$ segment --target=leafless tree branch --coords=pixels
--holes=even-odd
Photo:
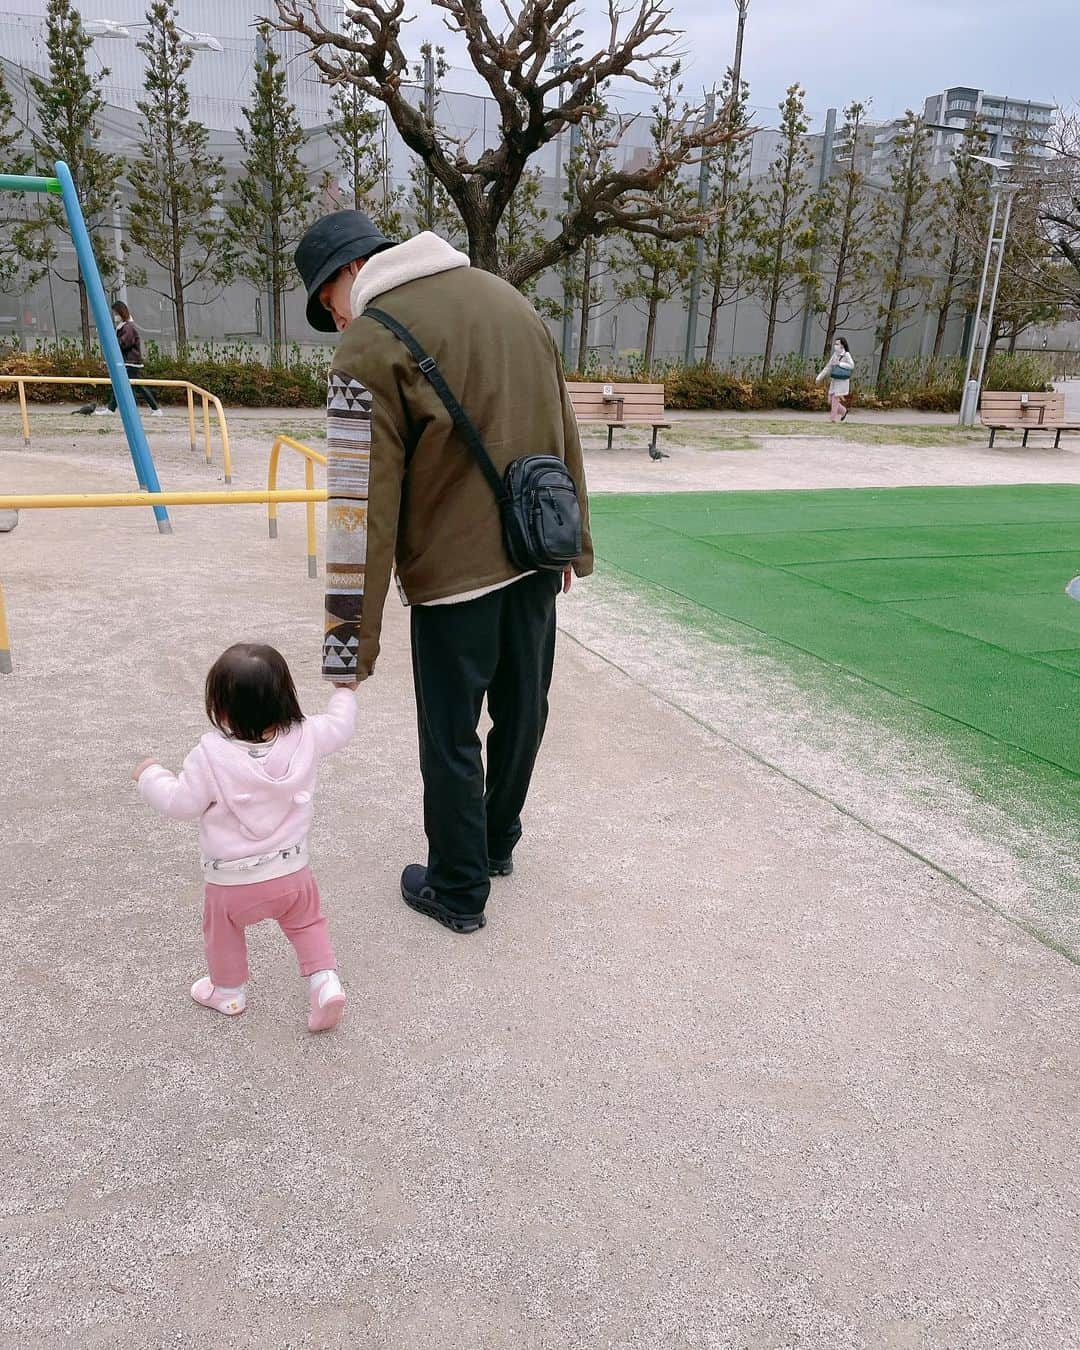
[[[581,128],[583,147],[573,201],[560,234],[535,256],[514,264],[519,284],[578,248],[586,238],[619,229],[679,239],[703,229],[703,218],[672,221],[649,199],[662,182],[746,131],[736,132],[727,107],[708,120],[700,107],[687,107],[673,123],[647,164],[631,170],[616,168],[615,155],[628,123],[617,119],[592,136],[599,113],[598,92],[613,79],[630,80],[655,88],[660,64],[676,55],[680,38],[667,0],[607,0],[607,44],[592,52],[576,51],[570,42],[580,13],[578,0],[487,0],[432,0],[450,31],[464,40],[470,59],[499,109],[500,141],[469,156],[467,141],[450,142],[404,92],[409,67],[401,42],[406,0],[348,0],[347,19],[339,32],[320,19],[314,0],[276,0],[276,28],[306,38],[317,68],[331,84],[350,82],[385,105],[402,139],[446,189],[463,217],[474,264],[500,271],[496,229],[534,155],[569,127]]]

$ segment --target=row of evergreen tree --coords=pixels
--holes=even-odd
[[[855,101],[845,111],[832,173],[822,187],[812,182],[813,158],[803,88],[795,84],[780,107],[777,151],[766,172],[750,179],[750,139],[725,147],[710,167],[709,224],[705,235],[704,265],[695,239],[676,242],[646,237],[609,243],[602,266],[611,272],[614,295],[637,302],[647,316],[643,363],[651,365],[659,308],[668,301],[691,298],[702,282],[709,321],[704,360],[713,365],[722,307],[752,296],[761,306],[765,320],[763,373],[772,367],[780,327],[809,313],[816,319],[824,355],[837,332],[864,333],[877,350],[877,382],[883,386],[898,334],[930,312],[934,325],[930,357],[937,362],[944,354],[950,321],[973,310],[984,256],[990,205],[990,171],[972,156],[986,155],[991,138],[977,123],[957,138],[947,172],[932,172],[932,133],[921,116],[909,111],[894,134],[891,153],[879,176],[871,172],[867,103]],[[1018,145],[1012,175],[1029,182],[1016,201],[991,342],[1011,346],[1030,325],[1055,319],[1058,307],[1039,299],[1029,280],[1033,271],[1060,268],[1039,229],[1035,146]],[[677,116],[681,92],[673,75],[654,111],[654,136],[662,137],[665,124]],[[675,176],[666,187],[674,214],[689,212],[699,185]],[[734,118],[748,126],[748,86],[741,81]],[[609,291],[599,285],[584,293],[584,307],[608,304]]]
[[[552,319],[573,312],[580,320],[578,366],[586,366],[592,320],[610,305],[631,300],[645,316],[644,367],[652,368],[660,308],[673,299],[703,305],[708,321],[704,360],[714,364],[723,307],[754,296],[765,314],[764,374],[773,363],[781,327],[808,312],[818,320],[824,349],[838,330],[872,329],[883,383],[897,335],[929,307],[936,317],[932,356],[941,357],[951,318],[972,308],[988,214],[989,178],[972,155],[986,150],[986,135],[975,125],[958,141],[950,173],[935,178],[929,167],[930,131],[914,112],[903,119],[885,173],[877,179],[866,168],[866,103],[846,108],[835,170],[822,188],[811,183],[812,158],[804,90],[795,84],[780,107],[777,152],[766,173],[750,179],[750,135],[726,143],[707,163],[707,195],[700,201],[701,184],[673,171],[660,185],[664,207],[671,220],[702,219],[695,238],[632,233],[588,240],[564,272],[559,299],[538,297],[535,277],[528,285],[534,300]],[[233,279],[242,278],[268,299],[270,332],[280,355],[285,293],[296,283],[290,256],[310,219],[327,197],[368,210],[391,238],[413,224],[464,243],[461,218],[448,194],[417,159],[407,187],[392,183],[381,118],[355,84],[343,83],[334,93],[331,131],[338,163],[320,181],[303,162],[305,135],[289,97],[285,70],[267,28],[260,29],[255,81],[239,131],[241,172],[226,194],[224,164],[209,148],[209,132],[191,113],[186,76],[191,60],[171,0],[152,0],[140,45],[146,64],[138,154],[128,163],[102,149],[98,135],[106,70],[88,71],[86,53],[91,43],[71,0],[49,0],[46,23],[48,74],[29,77],[38,115],[29,152],[9,94],[0,82],[0,160],[11,172],[46,171],[60,157],[71,166],[91,231],[99,238],[111,221],[120,182],[130,185],[125,266],[129,280],[158,288],[173,308],[178,346],[188,346],[190,307]],[[0,221],[0,287],[51,273],[78,286],[83,343],[90,346],[89,311],[82,279],[64,269],[56,246],[67,224],[53,199],[30,198]],[[499,249],[506,265],[536,249],[547,229],[541,174],[525,174],[500,224]],[[1053,312],[1030,301],[1030,287],[1009,281],[1023,269],[1007,267],[993,341],[1010,340]],[[1035,192],[1020,196],[1009,247],[1028,263],[1050,266],[1037,227]],[[662,73],[650,127],[659,147],[685,108],[679,68]],[[738,130],[749,130],[748,87],[736,67],[718,94]],[[114,280],[120,262],[99,246],[97,252],[106,281]],[[607,116],[599,104],[589,134],[603,138]],[[444,55],[423,50],[434,61],[437,87],[446,74]]]

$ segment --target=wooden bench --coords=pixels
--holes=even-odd
[[[1023,435],[1023,446],[1027,447],[1029,435],[1033,432],[1055,433],[1054,448],[1059,448],[1062,431],[1080,432],[1080,423],[1068,423],[1065,418],[1065,401],[1063,393],[1032,393],[985,391],[980,400],[980,418],[983,426],[990,430],[990,447],[994,447],[997,431],[1021,431]]]
[[[667,457],[658,447],[658,431],[670,428],[664,405],[664,384],[604,383],[570,382],[568,388],[573,408],[579,423],[604,423],[608,429],[607,447],[611,450],[614,429],[621,426],[644,425],[652,427],[652,438],[649,449],[650,457],[655,461]]]

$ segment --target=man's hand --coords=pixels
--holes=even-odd
[[[562,593],[566,594],[570,592],[573,580],[573,571],[572,567],[567,567],[564,571],[563,576]]]
[[[148,767],[156,765],[159,762],[152,758],[147,758],[140,762],[140,763],[133,772],[131,776],[133,781],[137,782],[141,775]]]

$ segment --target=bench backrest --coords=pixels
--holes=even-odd
[[[980,415],[984,422],[1015,422],[1047,425],[1064,419],[1065,411],[1064,394],[1059,392],[1045,393],[1028,393],[1026,407],[1021,401],[1022,393],[1006,391],[983,391],[980,403]]]
[[[603,393],[605,387],[604,383],[580,382],[568,382],[568,388],[575,413],[578,419],[612,421],[645,421],[663,418],[665,414],[664,403],[665,388],[663,384],[615,383],[611,385],[615,400],[605,401]],[[619,398],[622,402],[621,418],[620,411]]]

